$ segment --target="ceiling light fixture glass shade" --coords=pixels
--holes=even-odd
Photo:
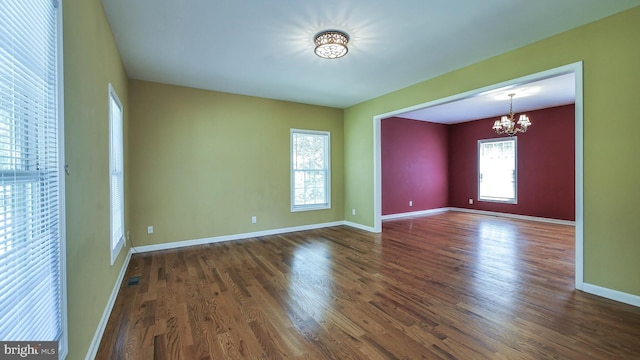
[[[526,132],[531,123],[527,115],[520,115],[517,123],[515,120],[515,115],[512,109],[512,104],[515,93],[507,95],[511,97],[510,102],[510,110],[508,116],[502,116],[500,120],[495,120],[493,127],[497,134],[506,134],[510,136],[514,136],[519,132]]]
[[[347,45],[349,40],[349,36],[343,32],[335,30],[329,30],[327,31],[323,31],[315,35],[314,39],[315,47],[315,54],[321,58],[332,59],[337,59],[347,54],[348,50]]]

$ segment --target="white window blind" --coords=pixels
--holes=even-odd
[[[52,0],[4,1],[0,2],[0,275],[0,339],[26,341],[64,341],[63,283],[62,225],[58,100],[58,3]]]
[[[111,237],[111,264],[113,265],[120,251],[124,244],[124,184],[123,163],[124,159],[123,142],[123,113],[121,103],[112,85],[109,83],[109,106],[110,128],[110,179]]]
[[[330,136],[330,132],[291,129],[291,211],[298,211],[322,209],[330,208]]]

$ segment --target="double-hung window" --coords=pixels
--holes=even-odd
[[[66,355],[67,343],[65,298],[64,183],[62,161],[62,119],[60,105],[61,88],[58,81],[61,67],[59,42],[61,25],[60,4],[55,0],[19,1],[0,1],[0,310],[0,341],[59,341],[59,353],[62,358]]]
[[[300,211],[322,209],[327,209],[331,207],[330,201],[331,197],[330,192],[330,132],[291,129],[291,211]]]
[[[123,111],[121,103],[112,85],[109,83],[109,107],[110,141],[110,236],[111,264],[113,265],[117,257],[125,242],[124,223],[124,160],[123,137]]]
[[[479,200],[508,203],[514,204],[517,203],[517,137],[505,138],[481,140],[478,141],[478,186]]]

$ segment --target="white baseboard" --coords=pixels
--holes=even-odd
[[[246,239],[256,237],[280,234],[301,231],[317,229],[344,225],[370,232],[375,232],[374,228],[352,222],[344,221],[337,221],[325,223],[315,224],[284,228],[274,229],[255,232],[226,235],[214,237],[197,239],[180,241],[160,244],[137,246],[133,248],[133,252],[149,252],[153,251],[174,249],[184,247],[208,244],[227,241]]]
[[[351,227],[369,232],[376,233],[375,228],[352,222],[348,221],[346,221],[345,220],[344,225]]]
[[[115,284],[101,318],[85,358],[85,360],[91,360],[95,359],[101,341],[114,305],[121,285],[123,283],[124,277],[134,250],[131,247],[128,252]]]
[[[454,211],[472,213],[484,215],[496,216],[512,218],[523,220],[535,221],[555,224],[575,226],[575,221],[562,220],[540,217],[513,214],[498,212],[480,210],[463,208],[452,207],[447,209]]]
[[[420,216],[424,216],[437,214],[445,212],[450,211],[450,208],[446,207],[444,208],[440,208],[425,210],[411,212],[392,214],[385,215],[381,216],[381,220],[387,220],[404,218]]]
[[[146,252],[179,248],[183,247],[208,244],[220,242],[244,239],[256,237],[281,234],[285,233],[309,230],[336,226],[345,225],[345,221],[337,221],[335,222],[324,223],[284,228],[274,229],[255,232],[226,235],[214,237],[188,240],[152,245],[136,246],[134,250],[136,252]]]
[[[133,247],[129,249],[128,253],[114,286],[87,353],[84,360],[91,360],[95,358],[103,335],[122,283],[132,255],[134,253],[171,249],[204,244],[243,239],[262,236],[279,234],[291,232],[310,230],[329,227],[344,225],[360,228],[365,228],[356,224],[347,224],[343,221],[335,221],[337,222],[324,223],[293,227],[268,230],[256,232],[237,234],[208,238],[183,241],[174,242],[163,244],[152,245]]]
[[[585,292],[612,300],[631,305],[638,307],[640,307],[640,296],[635,295],[591,284],[584,283],[582,289]]]

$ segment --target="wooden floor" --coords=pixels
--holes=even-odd
[[[640,309],[574,290],[574,227],[454,212],[434,216],[384,222],[382,234],[373,234],[343,226],[166,251],[133,255],[125,277],[142,276],[140,285],[121,288],[98,352],[98,359],[505,359],[640,359]]]

